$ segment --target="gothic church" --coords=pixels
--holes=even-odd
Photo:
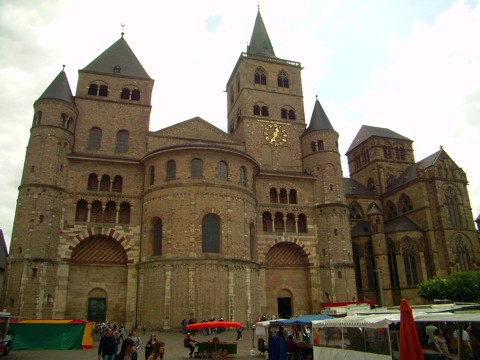
[[[468,196],[466,175],[443,149],[416,163],[411,140],[387,128],[362,126],[347,152],[350,178],[343,178],[337,133],[317,99],[312,115],[304,112],[300,62],[276,57],[259,10],[247,51],[241,53],[226,84],[228,111],[228,134],[198,117],[152,132],[149,127],[153,82],[123,36],[79,72],[75,96],[62,70],[34,104],[34,114],[19,193],[2,300],[4,308],[16,316],[34,318],[76,318],[102,321],[106,319],[130,326],[141,323],[152,329],[177,328],[183,318],[221,318],[251,324],[259,314],[282,316],[320,312],[325,303],[338,302],[373,301],[394,306],[404,296],[414,303],[423,302],[416,294],[416,285],[434,276],[445,276],[454,271],[478,269],[480,250]]]

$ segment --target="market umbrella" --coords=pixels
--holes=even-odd
[[[400,335],[399,358],[401,360],[417,360],[424,359],[422,348],[420,343],[415,324],[413,317],[412,310],[408,303],[406,299],[402,299],[400,305]]]
[[[242,326],[240,322],[215,321],[209,321],[205,322],[202,322],[198,323],[188,324],[186,328],[187,330],[202,329],[208,329],[206,328],[214,329],[214,336],[215,334],[215,329],[220,328],[241,328]],[[217,352],[217,343],[215,343],[215,352]]]

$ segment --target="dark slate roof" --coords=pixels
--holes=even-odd
[[[418,178],[417,168],[418,170],[423,171],[434,165],[439,158],[442,153],[446,154],[443,149],[442,149],[415,163],[408,167],[395,181],[389,188],[390,191],[395,189]]]
[[[395,139],[405,140],[410,142],[414,142],[413,141],[387,128],[383,128],[377,127],[372,126],[362,125],[354,140],[347,151],[347,154],[356,147],[371,137],[381,137]]]
[[[106,74],[112,75],[115,74],[142,79],[151,79],[127,43],[123,36],[83,69],[85,71]],[[120,66],[120,72],[113,71],[116,66]]]
[[[350,178],[343,178],[344,186],[345,191],[346,195],[350,195],[375,196],[376,192],[373,191],[364,186],[360,183]]]
[[[422,229],[416,224],[412,221],[406,216],[401,216],[384,222],[384,231],[386,234],[388,233],[406,231],[422,231]]]
[[[258,10],[250,42],[247,48],[247,55],[256,55],[266,57],[275,57],[275,54],[265,26],[259,9]]]
[[[362,221],[358,223],[357,223],[351,231],[351,236],[352,238],[362,236],[370,236],[371,234],[369,221]]]
[[[73,106],[77,107],[76,106],[69,84],[66,73],[62,70],[42,94],[37,101],[44,99],[55,99],[62,100]]]
[[[322,130],[330,130],[335,131],[329,120],[326,114],[317,98],[315,102],[314,108],[310,122],[308,127],[303,132],[302,136],[313,131]]]

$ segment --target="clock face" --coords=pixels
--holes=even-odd
[[[268,143],[269,142],[271,145],[278,146],[284,144],[287,140],[287,133],[286,131],[281,125],[277,124],[269,124],[265,127],[264,132],[264,137]]]

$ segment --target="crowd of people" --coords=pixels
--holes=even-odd
[[[126,338],[124,325],[117,326],[116,324],[103,323],[101,324],[95,324],[93,329],[94,339],[99,340],[98,355],[98,359],[109,360],[139,360],[138,354],[141,348],[141,340],[137,333],[137,329],[132,329]],[[158,360],[163,359],[165,352],[165,343],[157,339],[156,334],[151,334],[150,338],[144,348],[144,354],[145,360]],[[145,334],[147,329],[144,325],[142,329]]]
[[[426,344],[429,348],[442,354],[444,358],[449,359],[451,353],[458,353],[460,344],[463,348],[467,359],[480,360],[480,340],[479,342],[480,329],[476,329],[472,324],[466,324],[465,328],[461,332],[461,336],[459,330],[443,329],[438,327],[433,323],[429,323],[425,328],[425,332]]]

